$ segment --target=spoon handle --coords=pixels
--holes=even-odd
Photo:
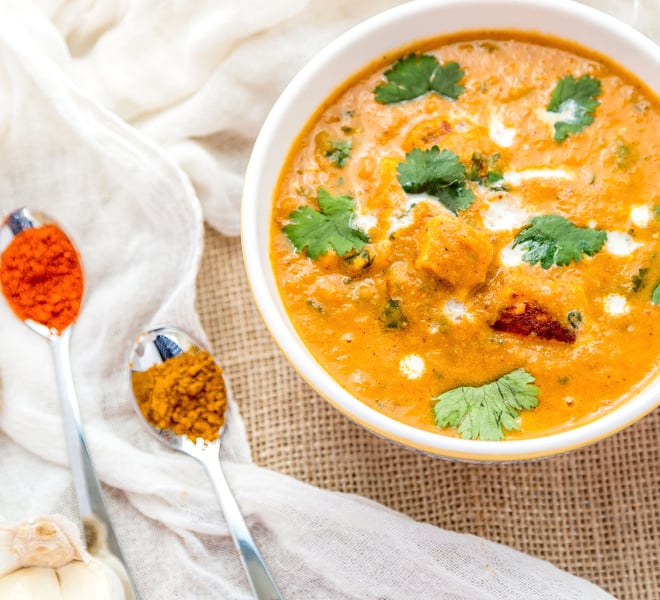
[[[60,398],[67,451],[79,512],[85,532],[85,538],[88,543],[90,536],[96,537],[94,525],[100,522],[106,535],[106,548],[119,559],[126,572],[126,579],[135,600],[139,600],[139,596],[126,568],[122,553],[103,499],[100,485],[93,464],[83,429],[71,371],[69,348],[71,329],[67,328],[61,335],[50,338],[55,367],[56,382]]]
[[[237,548],[253,592],[257,600],[283,600],[252,537],[247,525],[224,475],[218,457],[212,453],[204,453],[202,460],[213,484],[223,513],[234,542]]]

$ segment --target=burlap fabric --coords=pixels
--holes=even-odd
[[[606,589],[619,599],[660,599],[660,413],[659,409],[630,428],[592,446],[560,457],[519,464],[485,465],[450,462],[413,453],[374,436],[339,413],[312,390],[290,366],[270,336],[252,300],[244,270],[239,239],[224,237],[207,227],[204,255],[199,275],[197,307],[215,353],[223,361],[248,431],[255,462],[323,488],[364,495],[419,520],[447,529],[479,535],[549,561]]]

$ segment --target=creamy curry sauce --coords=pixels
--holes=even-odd
[[[660,307],[651,300],[660,278],[660,107],[657,98],[634,78],[605,59],[554,39],[484,33],[424,43],[372,65],[336,92],[316,114],[294,144],[275,192],[272,219],[271,258],[283,302],[296,330],[317,360],[341,385],[365,403],[391,417],[421,429],[457,435],[452,427],[439,428],[434,421],[434,396],[460,386],[480,386],[521,367],[534,377],[538,392],[538,407],[519,412],[520,431],[504,432],[507,438],[532,437],[582,424],[630,397],[657,373],[660,350]],[[295,210],[305,205],[317,210],[319,187],[334,195],[349,195],[355,204],[351,225],[369,236],[363,250],[340,257],[331,249],[312,260],[305,249],[296,249],[283,230]],[[413,149],[428,150],[436,146],[454,152],[471,175],[464,184],[475,196],[469,207],[453,212],[429,193],[406,193],[397,177],[399,165]],[[560,215],[578,227],[606,232],[608,238],[599,250],[565,266],[528,264],[514,238],[538,215]],[[455,100],[434,92],[410,100],[387,104],[377,101],[373,90],[387,82],[385,73],[410,52],[434,56],[442,66],[455,61],[464,73],[459,83],[466,89]],[[597,78],[601,87],[592,123],[558,143],[554,138],[554,123],[568,116],[546,110],[558,80],[567,76]]]

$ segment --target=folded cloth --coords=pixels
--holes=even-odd
[[[191,178],[208,223],[223,234],[238,235],[239,208],[243,174],[254,139],[273,101],[301,66],[325,44],[358,21],[403,1],[399,0],[267,0],[191,0],[184,2],[162,2],[158,0],[40,0],[36,2],[61,34],[71,56],[61,63],[77,84],[113,112],[151,138],[173,157]],[[588,4],[611,13],[652,37],[660,38],[660,0],[584,0]]]
[[[91,4],[86,0],[60,1],[44,0],[37,3],[51,22],[56,25],[71,54],[64,67],[74,80],[107,108],[147,135],[174,157],[190,178],[202,204],[207,222],[221,232],[230,235],[238,234],[242,177],[253,141],[274,99],[296,72],[314,53],[338,34],[359,20],[401,2],[396,0],[341,0],[330,2],[303,0],[198,0],[182,2],[100,0]]]
[[[170,451],[145,432],[132,407],[127,370],[128,352],[138,332],[162,324],[177,325],[203,341],[205,336],[194,309],[195,280],[203,243],[203,218],[225,233],[236,233],[241,173],[261,120],[280,89],[308,56],[351,23],[395,2],[380,1],[327,3],[298,0],[199,2],[126,1],[17,2],[5,1],[0,9],[0,208],[4,214],[23,204],[46,211],[59,221],[81,250],[86,278],[86,298],[72,337],[72,365],[87,437],[121,543],[143,599],[250,598],[250,592],[230,536],[203,468],[186,456]],[[318,489],[253,464],[240,415],[232,403],[221,455],[229,480],[259,546],[285,598],[391,599],[610,598],[603,590],[548,563],[486,540],[419,523],[364,498]],[[52,511],[76,516],[49,345],[17,320],[3,301],[0,305],[2,399],[0,406],[0,513],[11,521]]]

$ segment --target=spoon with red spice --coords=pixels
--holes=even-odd
[[[239,555],[254,595],[259,600],[281,600],[281,596],[255,543],[221,468],[219,452],[225,424],[224,413],[227,401],[231,399],[231,391],[223,370],[203,346],[179,329],[169,327],[154,329],[140,335],[131,352],[129,362],[132,388],[136,411],[146,428],[163,443],[196,459],[204,465],[212,482],[229,530]]]
[[[79,313],[83,296],[84,280],[80,256],[70,239],[53,219],[41,212],[20,208],[9,214],[0,226],[0,280],[2,292],[8,304],[17,317],[35,332],[49,340],[54,360],[57,390],[60,398],[67,450],[73,481],[87,546],[90,553],[107,549],[125,565],[119,544],[104,502],[83,429],[72,375],[69,350],[72,327]],[[138,595],[126,569],[126,593],[138,600]]]

